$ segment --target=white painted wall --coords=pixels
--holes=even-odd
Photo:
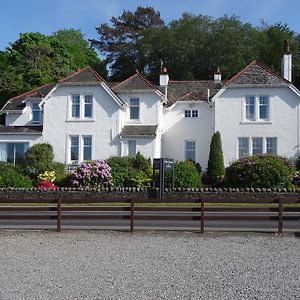
[[[157,157],[155,155],[155,139],[136,138],[132,137],[134,138],[129,138],[123,139],[123,151],[122,156],[128,156],[128,140],[135,140],[136,142],[136,152],[140,152],[143,155],[148,158],[149,156],[152,160],[153,157]]]
[[[128,104],[128,109],[124,112],[124,116],[123,123],[128,125],[133,124],[149,125],[153,125],[160,124],[161,122],[162,111],[163,107],[161,102],[161,98],[155,94],[154,89],[153,91],[147,92],[137,91],[133,93],[118,93],[119,97],[126,103]],[[130,113],[129,106],[131,97],[132,98],[139,98],[140,102],[140,120],[136,121],[137,120],[130,120],[129,115],[130,117]]]
[[[299,147],[299,97],[287,87],[281,88],[229,88],[216,100],[215,107],[216,131],[220,131],[221,135],[225,166],[238,158],[238,137],[277,137],[277,146],[278,154],[293,159],[298,155]],[[268,95],[270,98],[270,122],[259,123],[255,122],[243,122],[245,95]]]
[[[200,163],[203,170],[207,167],[208,156],[210,143],[214,130],[214,112],[212,107],[208,103],[199,101],[190,103],[184,102],[179,103],[173,108],[164,110],[164,116],[162,140],[162,157],[174,158],[176,160],[185,160],[185,140],[196,141],[196,161]],[[198,109],[198,118],[185,118],[184,113],[185,109],[194,110]]]
[[[38,135],[39,134],[30,135],[32,134],[0,134],[0,141],[1,143],[10,142],[27,142],[29,143],[29,147],[33,146],[35,144],[44,142],[42,134]]]
[[[44,105],[44,139],[53,146],[55,155],[55,160],[68,163],[70,159],[69,154],[69,135],[92,135],[93,139],[92,159],[103,159],[113,155],[120,155],[120,142],[118,136],[120,127],[118,123],[119,121],[118,117],[120,108],[118,104],[110,97],[102,87],[98,86],[62,86],[56,90],[50,99]],[[94,96],[93,111],[93,120],[69,120],[70,101],[72,94],[91,94]]]

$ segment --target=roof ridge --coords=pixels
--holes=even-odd
[[[104,81],[105,83],[105,80],[93,69],[89,66],[85,66],[87,67],[76,69],[78,70],[74,72],[59,80],[58,83],[63,83],[73,77],[79,74],[84,71],[89,69],[96,78],[97,79],[100,81]]]
[[[20,97],[25,96],[29,96],[29,95],[34,93],[37,92],[42,96],[42,97],[44,96],[40,94],[42,93],[39,93],[39,91],[40,89],[49,85],[54,84],[55,83],[48,83],[44,84],[41,86],[35,88],[31,90],[15,96],[9,99],[10,100],[14,100]]]

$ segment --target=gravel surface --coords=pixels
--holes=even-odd
[[[300,238],[292,235],[286,235],[282,237],[269,234],[239,233],[211,233],[169,232],[138,231],[133,234],[114,231],[66,231],[59,233],[48,231],[4,231],[0,232],[0,300],[37,299],[147,299],[266,299],[300,299]]]

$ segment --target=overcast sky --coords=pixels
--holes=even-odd
[[[104,22],[109,22],[111,16],[119,16],[124,9],[134,11],[137,6],[152,6],[161,13],[162,18],[167,22],[178,18],[185,12],[207,15],[217,18],[226,15],[238,15],[243,22],[249,22],[255,25],[259,25],[263,20],[269,24],[273,24],[277,22],[287,23],[290,28],[300,34],[300,0],[160,0],[146,1],[124,0],[2,0],[0,14],[0,50],[4,49],[12,42],[16,40],[21,32],[34,32],[38,31],[44,34],[49,34],[59,29],[66,28],[70,28],[81,29],[86,38],[93,38],[97,37],[95,27]]]

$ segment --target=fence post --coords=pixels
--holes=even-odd
[[[135,200],[131,199],[130,215],[130,232],[133,232],[134,230],[134,216],[135,208],[134,201]]]
[[[204,233],[204,202],[202,198],[201,200],[201,218],[200,216],[201,224],[201,233]]]
[[[283,225],[283,212],[282,197],[279,197],[278,200],[278,234],[281,235],[282,235]]]
[[[57,201],[57,232],[61,232],[61,198],[58,198]]]

